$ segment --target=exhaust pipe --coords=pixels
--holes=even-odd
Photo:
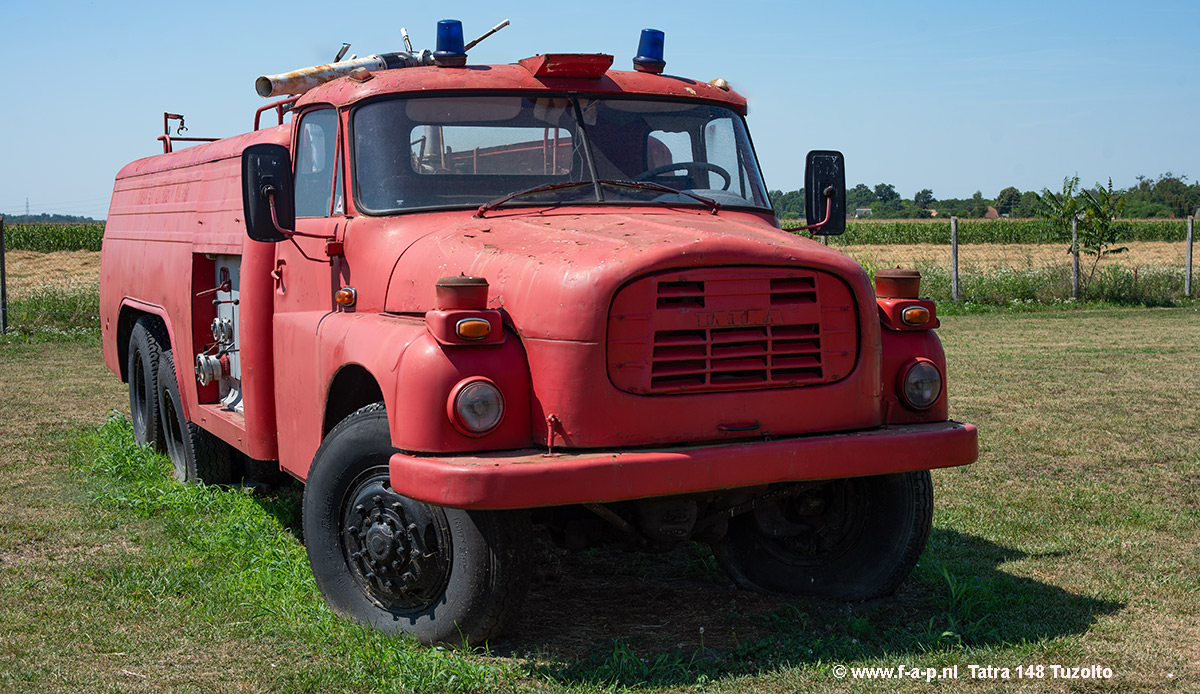
[[[260,97],[268,98],[278,96],[302,94],[324,83],[349,74],[352,70],[361,67],[371,71],[431,65],[435,65],[431,51],[423,50],[419,52],[398,52],[375,55],[301,69],[279,74],[258,77],[255,83],[256,91]]]

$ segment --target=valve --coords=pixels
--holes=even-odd
[[[219,356],[199,354],[196,359],[195,372],[201,387],[229,377],[230,373],[230,361],[228,355],[223,354]]]

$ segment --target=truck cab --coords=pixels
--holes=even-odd
[[[169,451],[181,482],[234,483],[248,461],[267,461],[305,483],[303,518],[306,547],[318,585],[331,608],[346,617],[430,642],[482,642],[500,633],[528,584],[533,523],[570,548],[609,543],[655,552],[686,541],[706,542],[730,577],[746,589],[857,600],[889,594],[906,578],[925,544],[932,518],[931,469],[969,463],[977,456],[975,428],[948,419],[943,357],[934,303],[920,298],[915,273],[881,273],[874,283],[854,260],[810,238],[782,230],[771,208],[745,121],[747,101],[726,84],[662,75],[662,53],[642,45],[632,71],[613,70],[611,55],[541,54],[510,65],[469,65],[458,29],[437,52],[390,54],[260,79],[259,91],[293,95],[275,105],[279,125],[131,163],[117,177],[102,255],[101,311],[106,363],[128,383],[136,437]],[[838,233],[844,228],[844,166],[837,152],[813,152],[806,179],[811,232]]]

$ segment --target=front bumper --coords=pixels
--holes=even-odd
[[[438,456],[395,453],[389,461],[390,482],[397,493],[433,504],[455,508],[507,509],[608,502],[720,490],[782,482],[865,476],[965,465],[977,460],[977,432],[974,425],[950,421],[897,426],[860,431],[744,442],[652,449],[597,450],[551,454],[533,449],[497,452],[484,456]]]

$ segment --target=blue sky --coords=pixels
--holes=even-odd
[[[707,80],[722,76],[750,100],[749,122],[769,188],[791,190],[802,186],[804,154],[811,149],[838,149],[846,153],[849,184],[891,182],[905,198],[926,187],[938,198],[968,197],[979,189],[989,198],[1008,185],[1024,190],[1059,187],[1064,176],[1077,173],[1087,185],[1111,177],[1118,188],[1167,171],[1200,178],[1200,3],[1192,1],[967,3],[809,2],[558,3],[285,3],[9,2],[0,7],[0,64],[6,65],[6,98],[0,112],[0,213],[46,212],[105,217],[114,174],[131,160],[159,152],[163,111],[185,114],[190,135],[230,136],[251,129],[254,110],[266,102],[254,93],[255,77],[330,61],[344,40],[360,55],[403,49],[399,29],[406,26],[417,47],[433,47],[436,20],[462,18],[469,39],[507,17],[513,24],[471,51],[472,63],[508,63],[539,52],[604,52],[616,55],[615,67],[628,70],[642,27],[665,30],[667,73]]]

